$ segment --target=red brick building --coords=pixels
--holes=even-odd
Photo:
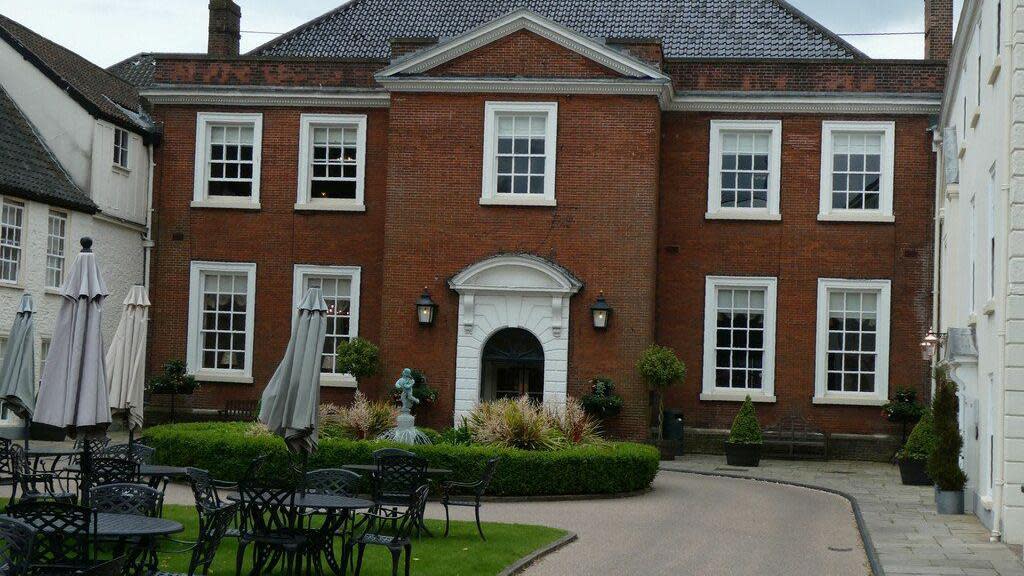
[[[654,342],[674,348],[689,368],[688,378],[667,397],[693,428],[726,428],[747,393],[757,401],[764,425],[794,411],[830,433],[889,433],[879,408],[898,387],[928,388],[918,344],[929,328],[932,272],[934,165],[930,116],[938,111],[946,63],[942,60],[874,61],[781,1],[645,2],[643,7],[569,0],[398,3],[391,0],[356,0],[247,54],[238,55],[239,11],[230,1],[212,1],[209,55],[142,54],[112,68],[139,84],[165,132],[156,160],[151,369],[181,357],[204,383],[194,407],[213,410],[229,399],[257,399],[285,348],[295,301],[308,284],[322,285],[336,312],[328,346],[357,335],[381,346],[384,374],[359,386],[367,395],[383,395],[404,366],[423,369],[441,397],[422,417],[433,426],[449,425],[482,398],[524,393],[554,404],[585,393],[590,377],[611,376],[627,405],[612,427],[625,436],[646,436],[649,394],[633,368],[641,352]],[[946,57],[952,11],[947,2],[927,2],[930,54]],[[326,352],[324,399],[346,402],[356,383],[336,371]],[[438,306],[432,325],[419,325],[415,305],[425,286]],[[613,310],[608,328],[596,328],[589,309],[601,293]]]

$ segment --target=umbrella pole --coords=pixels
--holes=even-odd
[[[134,429],[130,423],[130,411],[125,411],[124,417],[125,425],[128,429],[128,450],[130,455],[132,452],[132,446],[134,439]]]
[[[25,434],[24,441],[24,446],[26,453],[29,449],[30,431],[31,424],[31,420],[26,417],[24,420],[25,424],[24,425],[24,430]]]

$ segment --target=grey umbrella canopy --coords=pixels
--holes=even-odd
[[[309,288],[299,306],[296,320],[293,324],[291,336],[285,355],[263,393],[259,418],[273,433],[283,437],[291,451],[308,454],[316,449],[317,443],[318,411],[320,396],[321,357],[326,335],[326,318],[327,306],[319,288]]]
[[[145,286],[137,285],[131,288],[124,301],[124,309],[117,329],[106,355],[106,375],[109,386],[110,407],[113,412],[122,414],[131,432],[140,429],[143,424],[143,405],[145,378],[145,360],[150,300]]]
[[[91,249],[92,241],[83,237],[81,252],[74,262],[60,291],[63,300],[56,320],[54,334],[41,379],[33,423],[62,430],[69,433],[105,430],[111,421],[105,374],[104,350],[102,332],[102,304],[108,293],[100,272],[96,258]]]
[[[35,372],[33,315],[34,307],[31,295],[24,293],[7,342],[6,351],[0,370],[0,400],[20,418],[26,421],[32,418],[35,408]]]

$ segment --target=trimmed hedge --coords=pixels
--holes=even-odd
[[[638,491],[650,486],[658,469],[659,453],[653,446],[628,443],[610,443],[605,446],[577,447],[553,451],[530,451],[482,446],[435,445],[410,447],[382,441],[357,441],[333,439],[321,439],[318,452],[310,457],[309,468],[340,467],[347,464],[372,464],[371,452],[384,447],[402,447],[427,458],[430,467],[452,469],[451,480],[472,481],[479,477],[488,458],[499,455],[502,459],[489,490],[490,495],[519,496],[608,494]],[[156,450],[154,462],[174,466],[192,466],[207,469],[217,478],[237,481],[253,458],[265,453],[270,454],[269,466],[283,468],[291,459],[283,441],[275,436],[253,436],[245,434],[250,425],[245,423],[187,423],[156,426],[143,431],[144,442]]]

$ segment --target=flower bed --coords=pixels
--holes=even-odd
[[[645,489],[651,485],[658,468],[658,451],[650,446],[628,443],[609,442],[600,445],[571,447],[544,451],[533,451],[489,446],[440,444],[428,446],[398,446],[414,452],[427,459],[431,467],[452,469],[451,479],[464,481],[478,478],[487,459],[496,455],[502,458],[489,491],[490,495],[515,496],[586,495],[622,493]],[[193,466],[210,470],[214,477],[237,481],[252,459],[265,452],[271,455],[270,466],[284,466],[289,457],[283,441],[277,437],[251,434],[252,424],[237,423],[197,423],[162,425],[147,429],[143,435],[145,443],[156,449],[155,463],[177,466]],[[318,452],[310,458],[309,468],[338,467],[348,464],[372,463],[371,453],[380,448],[398,445],[381,441],[362,441],[328,438],[321,440]]]

